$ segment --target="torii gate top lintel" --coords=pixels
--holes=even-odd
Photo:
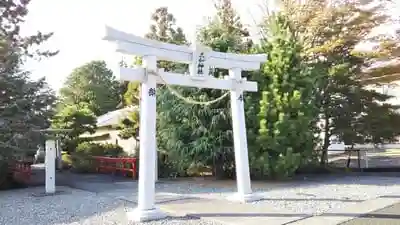
[[[158,59],[178,62],[187,63],[193,63],[201,53],[208,66],[218,68],[228,69],[239,68],[243,70],[257,70],[260,68],[260,64],[266,61],[267,57],[265,54],[240,54],[216,52],[207,47],[199,45],[196,43],[191,46],[178,45],[161,42],[154,40],[147,39],[106,26],[105,29],[105,33],[102,39],[116,43],[116,51],[121,53],[141,56],[152,55],[156,56]]]

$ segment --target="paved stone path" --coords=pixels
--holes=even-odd
[[[388,196],[386,197],[382,197],[374,199],[368,200],[350,205],[340,208],[334,209],[320,215],[304,218],[296,222],[289,223],[295,225],[317,225],[321,224],[328,225],[336,225],[345,223],[348,221],[366,214],[378,209],[384,208],[400,202],[399,198],[400,196]]]
[[[374,151],[372,150],[367,152],[368,158],[368,167],[371,168],[400,168],[400,149],[386,149],[388,150],[380,151]],[[347,154],[345,155],[337,156],[333,155],[329,155],[329,162],[333,165],[337,166],[338,167],[346,167],[347,163],[348,156]],[[354,152],[351,157],[350,164],[350,168],[358,168],[358,158],[356,153]]]
[[[235,191],[236,185],[234,181],[223,181],[219,182],[204,180],[195,180],[159,181],[156,186],[157,193],[156,198],[157,205],[172,216],[168,221],[159,224],[211,224],[256,225],[260,224],[277,225],[291,224],[296,225],[330,225],[387,224],[380,221],[389,221],[389,217],[375,215],[395,213],[395,209],[399,209],[398,214],[390,216],[399,219],[400,209],[389,206],[400,203],[400,178],[393,174],[389,177],[375,176],[343,176],[339,175],[331,176],[315,176],[310,178],[282,183],[253,182],[253,189],[263,197],[262,201],[249,204],[242,204],[229,201],[225,198]],[[128,178],[116,177],[104,175],[80,175],[63,172],[57,174],[56,179],[58,185],[67,186],[76,190],[95,194],[96,198],[109,202],[113,199],[117,202],[130,205],[134,207],[137,202],[137,182]],[[369,217],[353,219],[360,216],[387,207],[386,211],[373,213]],[[124,209],[118,208],[119,215]],[[36,174],[40,176],[40,169]],[[198,218],[198,220],[190,219],[186,218]]]
[[[353,219],[349,221],[345,222],[339,225],[400,225],[400,203],[396,203],[396,204],[390,206],[364,215],[359,218]]]

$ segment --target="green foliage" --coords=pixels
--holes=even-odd
[[[95,160],[93,160],[92,156],[102,156],[113,157],[124,156],[123,148],[115,144],[108,144],[110,143],[102,144],[90,142],[82,142],[76,147],[76,152],[71,154],[72,167],[75,172],[86,173],[90,173],[95,172],[96,164]]]
[[[140,101],[140,83],[136,82],[129,82],[127,86],[127,89],[124,95],[124,101],[126,106],[131,107],[136,107],[134,108],[138,110],[132,110],[126,118],[122,119],[122,121],[120,121],[119,128],[120,130],[119,135],[121,138],[128,139],[132,137],[136,139],[136,141],[140,141],[136,138],[139,136],[139,127],[140,123],[139,112],[138,108]]]
[[[161,89],[157,97],[159,108],[158,121],[158,142],[160,147],[168,152],[172,156],[179,157],[181,168],[188,168],[194,164],[200,166],[209,167],[213,169],[213,173],[218,177],[234,177],[234,162],[233,145],[229,99],[225,99],[214,104],[208,106],[188,104],[183,102],[167,91]],[[216,8],[218,12],[214,19],[199,31],[198,39],[201,43],[210,47],[217,51],[226,52],[246,52],[250,44],[242,40],[249,35],[243,27],[238,16],[232,7],[230,1],[217,1]],[[224,94],[221,90],[217,90],[190,88],[182,88],[177,88],[183,95],[198,101],[209,101],[219,97]],[[213,70],[213,75],[217,77],[227,74],[227,70]]]
[[[366,35],[378,24],[386,21],[387,16],[377,13],[382,7],[360,8],[357,3],[347,1],[332,5],[325,1],[309,1],[305,3],[289,0],[283,1],[283,12],[266,16],[262,29],[264,36],[258,48],[253,50],[253,43],[248,38],[248,32],[244,29],[229,0],[221,0],[216,3],[217,14],[206,26],[199,30],[197,40],[217,51],[246,53],[253,52],[268,54],[268,60],[259,72],[244,73],[245,77],[259,82],[260,93],[245,94],[245,107],[251,171],[253,178],[283,178],[293,176],[299,169],[316,167],[316,146],[319,140],[315,136],[322,130],[325,134],[323,148],[327,148],[329,144],[329,137],[334,134],[347,143],[376,143],[393,140],[399,134],[398,129],[399,114],[395,112],[396,106],[382,103],[391,97],[366,89],[362,80],[363,75],[374,77],[389,73],[396,73],[396,68],[385,67],[385,72],[376,70],[365,72],[365,68],[370,67],[372,59],[393,58],[396,52],[393,41],[381,45],[378,54],[354,51],[360,41],[369,39]],[[157,92],[158,108],[158,146],[166,155],[163,166],[167,168],[175,168],[176,174],[186,174],[194,168],[212,168],[215,176],[232,176],[235,169],[229,103],[226,99],[210,106],[203,106],[188,104],[181,101],[165,89],[161,88]],[[159,8],[153,16],[154,21],[149,38],[172,43],[182,43],[179,38],[174,38],[175,20],[166,8]],[[177,87],[183,95],[199,101],[209,101],[222,95],[222,91]],[[186,71],[186,67],[179,67],[169,62],[159,62],[159,67],[164,68],[168,71]],[[218,77],[228,72],[217,69],[212,71],[214,76]],[[317,127],[317,123],[323,123],[322,128]],[[134,127],[133,122],[129,126]]]
[[[389,104],[382,104],[374,102],[368,106],[366,110],[366,114],[359,119],[358,123],[362,126],[358,129],[363,137],[363,143],[375,143],[373,144],[382,143],[388,143],[396,141],[396,137],[400,136],[400,114],[396,111],[399,108]]]
[[[1,107],[0,114],[0,148],[5,148],[0,152],[9,156],[16,154],[17,152],[22,153],[27,150],[32,150],[36,149],[37,145],[43,141],[44,136],[36,131],[49,127],[49,118],[53,113],[52,107],[55,100],[54,92],[49,88],[44,80],[30,81],[27,74],[19,74],[17,75],[9,75],[1,76],[0,81],[0,89],[2,90],[0,94],[0,103]]]
[[[315,124],[315,118],[318,117],[318,110],[315,106],[315,99],[313,95],[314,83],[316,79],[316,74],[302,62],[302,47],[295,33],[286,17],[282,14],[278,13],[270,16],[264,27],[267,30],[269,37],[262,40],[260,48],[262,52],[267,54],[268,61],[263,65],[262,75],[265,77],[260,83],[261,96],[259,113],[260,125],[258,141],[259,145],[259,153],[254,152],[252,166],[259,174],[261,170],[268,173],[263,176],[277,177],[281,178],[291,176],[302,164],[307,162],[312,154],[315,142],[313,128]]]
[[[60,97],[57,109],[57,114],[53,117],[52,127],[63,129],[73,129],[66,136],[62,143],[63,149],[72,153],[81,141],[77,138],[85,132],[94,133],[96,129],[96,121],[97,117],[115,109],[122,103],[122,96],[121,92],[124,88],[124,85],[118,82],[104,61],[92,61],[74,69],[72,73],[68,76],[66,81],[60,91]]]
[[[66,129],[71,129],[73,130],[67,134],[71,138],[76,138],[80,135],[86,132],[94,133],[96,128],[96,118],[94,114],[90,109],[88,104],[84,102],[74,105],[67,105],[59,112],[54,116],[53,123],[53,128]]]
[[[90,156],[102,156],[104,152],[104,150],[100,144],[88,142],[85,142],[81,143],[77,146],[76,153],[80,154],[84,154]]]
[[[72,165],[72,159],[71,154],[67,153],[69,152],[63,151],[62,152],[62,167],[63,171],[65,169],[70,169]]]
[[[125,104],[129,106],[130,105],[136,106],[139,105],[140,101],[140,83],[136,82],[129,82],[127,88],[126,93],[125,91],[124,96]]]
[[[115,144],[111,144],[107,143],[108,144],[102,144],[90,142],[84,142],[82,143],[81,143],[77,146],[76,153],[91,156],[107,156],[114,157],[123,154],[123,148]]]
[[[106,143],[107,144],[103,144],[102,147],[104,150],[104,155],[109,156],[121,156],[125,155],[125,154],[122,147],[116,144]]]
[[[150,32],[145,35],[145,37],[154,40],[156,40],[168,43],[179,44],[179,45],[183,44],[187,44],[186,38],[184,34],[182,29],[176,25],[176,20],[174,16],[169,12],[167,7],[159,7],[154,12],[151,17],[152,23],[150,26]],[[163,68],[167,71],[176,71],[178,68],[187,67],[183,64],[160,60],[157,64],[158,68]],[[135,64],[141,63],[141,59],[135,58]]]
[[[203,27],[199,30],[198,39],[201,43],[212,48],[213,50],[221,52],[246,52],[250,50],[253,43],[249,37],[249,33],[247,29],[242,25],[240,17],[235,10],[232,5],[231,0],[217,0],[214,5],[217,13],[211,21],[207,25]]]
[[[249,157],[250,173],[252,178],[255,179],[265,179],[268,175],[272,174],[271,170],[270,159],[268,152],[260,152],[258,148],[258,146],[253,145],[249,150]]]
[[[71,165],[72,171],[79,173],[92,173],[96,172],[96,163],[91,156],[84,154],[73,153],[72,155],[71,153]]]
[[[173,15],[169,12],[167,7],[161,7],[156,9],[151,18],[153,22],[150,27],[150,32],[146,34],[146,38],[160,41],[168,43],[181,44],[187,44],[186,39],[182,29],[176,26],[176,21]],[[133,111],[129,116],[120,122],[120,130],[119,136],[127,139],[132,137],[137,139],[139,132],[140,119],[139,115],[139,111]],[[124,106],[138,106],[140,101],[140,83],[136,82],[129,82],[123,96]],[[187,65],[178,63],[174,63],[160,60],[157,64],[159,68],[163,68],[167,71],[175,71],[180,70],[184,72]],[[139,57],[135,57],[133,65],[141,65],[143,60]],[[162,92],[164,90],[158,89]],[[124,66],[127,66],[126,62]]]
[[[140,111],[136,110],[128,114],[127,118],[123,119],[120,123],[120,128],[119,136],[124,139],[134,138],[137,142],[138,141],[140,120],[139,117],[139,112]]]
[[[157,96],[160,103],[160,109],[158,124],[158,136],[159,146],[166,149],[171,158],[173,156],[180,161],[181,167],[187,168],[193,163],[199,163],[205,166],[210,165],[215,165],[216,160],[221,161],[226,163],[227,167],[231,166],[233,154],[232,147],[232,140],[231,131],[226,131],[229,121],[224,112],[225,108],[217,108],[213,107],[187,104],[182,102],[169,93],[162,93]],[[207,98],[203,93],[201,101]],[[194,93],[189,91],[184,93]],[[216,103],[221,105],[224,103]]]
[[[159,168],[159,175],[163,177],[168,177],[172,176],[185,175],[185,171],[187,167],[187,156],[183,157],[172,149],[170,145],[166,145],[165,141],[169,138],[162,135],[173,126],[175,128],[174,132],[175,132],[181,129],[175,124],[169,125],[165,117],[164,111],[169,109],[163,106],[166,102],[168,105],[171,101],[176,102],[175,99],[167,89],[163,87],[159,87],[157,91],[157,110],[158,114],[157,119],[157,137],[159,156],[159,160],[158,164]],[[161,7],[156,9],[151,18],[153,23],[150,27],[150,32],[146,36],[147,38],[164,42],[178,44],[187,44],[186,38],[181,28],[176,25],[176,21],[173,15],[169,12],[167,7]],[[187,65],[165,61],[158,61],[158,67],[162,68],[166,71],[182,72],[182,73],[187,71]],[[132,135],[138,135],[139,119],[138,112],[134,112],[130,117]],[[136,96],[139,96],[140,93],[138,89]],[[136,59],[136,64],[138,64],[140,60]]]
[[[64,133],[64,137],[61,143],[62,149],[68,152],[74,152],[79,143],[83,141],[79,136],[87,132],[91,134],[95,132],[96,128],[96,118],[94,114],[91,110],[89,104],[82,102],[83,103],[72,105],[64,105],[57,114],[53,117],[52,126],[53,128],[62,129],[71,129],[71,131]]]
[[[292,0],[285,0],[282,8],[290,19],[295,29],[304,42],[304,53],[307,64],[317,70],[320,76],[314,86],[317,91],[315,95],[318,100],[318,106],[321,111],[320,117],[322,122],[323,140],[322,149],[326,150],[330,143],[329,140],[332,135],[336,136],[347,144],[352,145],[359,143],[378,142],[391,139],[398,134],[398,127],[387,126],[393,130],[381,132],[375,125],[387,123],[387,115],[392,114],[392,118],[398,117],[394,111],[394,107],[382,103],[391,97],[371,90],[367,90],[364,86],[364,78],[373,77],[377,78],[394,75],[399,68],[381,66],[371,67],[374,62],[392,59],[396,56],[398,49],[398,41],[382,35],[378,37],[370,32],[379,24],[391,22],[389,16],[380,11],[386,7],[389,1],[381,1],[373,6],[365,7],[365,3],[346,1],[328,5],[328,1],[314,1],[300,2]],[[376,41],[378,45],[373,52],[366,52],[356,48],[361,41]],[[321,164],[325,163],[327,159],[327,154],[325,150],[321,157]],[[384,113],[379,116],[376,112]]]
[[[44,79],[40,79],[36,81],[30,79],[29,72],[24,71],[23,64],[27,61],[54,55],[58,52],[42,51],[35,51],[37,46],[49,39],[53,35],[39,32],[30,36],[25,36],[20,33],[21,26],[28,12],[28,5],[30,1],[17,1],[7,0],[1,2],[0,7],[0,117],[0,167],[0,189],[4,185],[8,187],[9,183],[11,182],[8,169],[10,160],[17,156],[24,156],[29,152],[36,149],[38,144],[43,141],[43,135],[36,131],[45,128],[49,127],[49,118],[53,112],[53,104],[55,100],[54,92],[48,86]]]
[[[88,104],[90,110],[93,111],[96,116],[99,116],[116,109],[117,105],[121,102],[120,87],[120,83],[115,78],[110,69],[108,69],[106,63],[103,61],[92,61],[75,69],[68,77],[63,87],[60,91],[60,100],[63,105],[73,105],[83,103]]]
[[[351,91],[343,93],[343,98],[344,102],[338,107],[332,117],[332,125],[331,134],[335,135],[346,144],[351,145],[358,144],[371,143],[378,144],[393,141],[398,135],[400,131],[398,127],[400,116],[400,114],[396,111],[398,107],[387,103],[381,103],[391,98],[392,97],[385,94],[380,94],[373,90],[366,90],[362,88],[354,88],[354,85]]]
[[[325,135],[321,148],[326,149],[329,144],[329,137],[334,135],[348,144],[361,143],[380,143],[390,141],[400,134],[400,116],[396,111],[397,107],[383,102],[390,100],[390,96],[365,89],[365,78],[381,78],[385,75],[396,75],[399,65],[366,71],[373,61],[393,58],[399,53],[394,40],[382,42],[375,53],[356,52],[356,45],[363,40],[370,40],[366,35],[378,24],[385,22],[388,17],[378,13],[380,6],[362,9],[357,3],[346,1],[333,5],[325,1],[310,0],[305,3],[293,0],[283,0],[282,12],[267,16],[261,27],[264,35],[256,49],[229,0],[218,0],[215,5],[217,13],[207,25],[199,30],[197,38],[201,43],[221,52],[252,53],[265,53],[269,58],[260,71],[242,74],[245,78],[259,82],[259,93],[245,93],[245,110],[251,172],[253,178],[284,178],[293,176],[300,169],[316,167],[316,146],[319,140],[315,136],[322,130]],[[229,100],[225,99],[212,105],[204,106],[184,103],[163,86],[157,89],[157,135],[160,175],[166,177],[200,174],[199,170],[212,170],[216,177],[233,177],[235,169]],[[74,71],[62,92],[65,110],[59,110],[55,122],[66,128],[72,127],[76,132],[69,135],[76,137],[83,132],[91,132],[95,127],[91,116],[113,110],[117,107],[137,107],[140,101],[139,83],[127,82],[116,85],[110,72],[102,62],[93,62]],[[152,23],[147,38],[169,43],[188,44],[182,29],[177,26],[174,16],[169,12],[167,7],[160,7],[152,14]],[[75,162],[75,167],[88,172],[92,165],[88,155],[110,155],[101,144],[83,143],[78,146]],[[210,101],[222,95],[223,91],[180,87],[174,87],[183,95],[198,101]],[[134,111],[120,123],[120,136],[124,138],[137,137],[139,129],[139,111]],[[187,72],[187,65],[159,60],[158,67],[168,71]],[[226,70],[212,69],[212,75],[216,77],[227,74]],[[136,56],[134,64],[141,65],[141,58]],[[126,62],[121,62],[121,66],[130,66]],[[82,101],[87,105],[80,109]],[[323,124],[321,128],[317,127],[318,123]]]

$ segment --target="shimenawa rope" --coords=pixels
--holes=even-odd
[[[171,93],[177,97],[185,102],[190,104],[203,105],[210,105],[220,101],[229,95],[230,91],[229,93],[228,91],[221,96],[215,99],[208,101],[202,102],[204,101],[199,101],[189,98],[185,97],[178,91],[166,82],[163,78],[161,74],[156,71],[152,70],[149,70],[145,69],[146,76],[148,76],[148,74],[152,74],[157,76],[161,79],[163,83]]]

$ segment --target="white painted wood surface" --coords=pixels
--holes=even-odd
[[[193,47],[171,44],[147,39],[112,28],[107,26],[105,29],[104,40],[113,41],[116,45],[116,51],[121,53],[140,56],[151,55],[156,56],[158,60],[165,60],[186,63],[193,63]],[[260,54],[246,55],[230,53],[223,53],[212,51],[207,51],[206,57],[207,65],[212,67],[228,69],[235,68],[240,68],[243,70],[258,70],[261,63],[266,61],[266,54]],[[197,45],[195,49],[203,49]]]
[[[237,84],[237,81],[234,79],[225,80],[227,79],[220,79],[210,76],[206,77],[202,79],[197,79],[190,76],[185,75],[176,73],[166,72],[159,70],[157,73],[161,75],[157,76],[153,74],[150,74],[147,76],[156,78],[156,82],[161,84],[165,82],[171,85],[178,85],[191,87],[206,88],[217,89],[230,90],[240,85],[240,89],[244,91],[254,92],[257,91],[257,82],[248,81],[244,80],[241,84]],[[128,81],[138,81],[143,82],[146,77],[144,68],[124,68],[120,67],[120,79]]]
[[[129,219],[135,221],[146,221],[160,219],[166,217],[166,214],[155,207],[155,184],[157,172],[156,171],[156,159],[157,161],[156,145],[156,81],[155,77],[149,77],[141,84],[140,121],[140,128],[139,132],[140,138],[140,149],[139,156],[140,160],[139,167],[138,196],[138,205],[136,209],[127,213]],[[143,59],[143,64],[145,68],[155,70],[157,67],[157,58],[154,56],[145,56]]]
[[[45,144],[46,153],[45,156],[45,191],[47,194],[51,194],[55,193],[56,189],[55,185],[55,181],[56,161],[56,141],[54,140],[47,140]]]
[[[139,191],[138,208],[147,210],[154,208],[155,188],[155,175],[154,171],[155,165],[156,139],[155,141],[156,129],[156,99],[155,95],[156,87],[156,81],[153,77],[149,77],[146,82],[142,83],[141,89],[140,118],[140,149],[139,178]],[[155,56],[147,56],[143,58],[144,66],[150,69],[157,69],[157,60]],[[150,93],[154,90],[154,94]]]
[[[245,120],[244,99],[243,90],[239,89],[234,89],[230,91],[231,105],[232,119],[233,133],[234,147],[235,157],[236,171],[237,189],[236,200],[242,202],[250,202],[255,200],[259,200],[256,196],[252,194],[250,174],[249,167],[249,162],[247,140],[247,136]],[[240,68],[237,68],[229,70],[229,75],[232,79],[239,80],[241,79],[241,72],[242,72]]]

